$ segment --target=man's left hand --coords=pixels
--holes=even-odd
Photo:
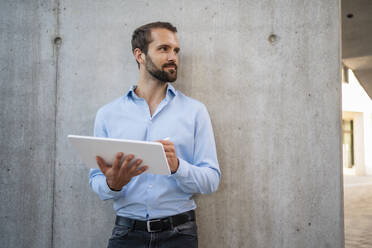
[[[174,143],[168,140],[158,140],[157,142],[161,143],[163,145],[171,172],[175,174],[178,169],[179,165],[179,161],[177,157],[176,152],[174,145]]]

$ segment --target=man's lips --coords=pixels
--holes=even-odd
[[[163,68],[168,69],[170,69],[177,70],[177,66],[175,65],[167,65],[163,66]]]

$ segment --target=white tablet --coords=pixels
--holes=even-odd
[[[90,168],[99,168],[96,161],[96,157],[97,155],[103,158],[107,164],[112,164],[117,153],[122,151],[126,157],[126,155],[133,154],[135,158],[139,158],[143,160],[142,166],[147,164],[148,168],[145,173],[165,175],[170,175],[171,173],[166,157],[162,144],[157,142],[141,141],[117,139],[74,135],[68,135],[68,138],[73,147],[78,151],[83,162]]]

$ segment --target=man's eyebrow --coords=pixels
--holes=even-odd
[[[166,44],[159,44],[161,45],[156,46],[160,48],[161,47],[170,47],[170,45]]]
[[[161,44],[156,47],[160,48],[164,47],[171,48],[171,46],[167,44]],[[182,49],[178,48],[180,47],[176,47],[174,50],[178,52]]]

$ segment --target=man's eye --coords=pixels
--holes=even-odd
[[[166,51],[166,48],[165,47],[161,47],[160,50],[162,51]]]

